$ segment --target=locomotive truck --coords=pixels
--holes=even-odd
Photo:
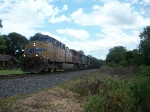
[[[37,35],[30,38],[30,42],[29,43],[25,45],[25,48],[23,56],[21,58],[21,70],[24,72],[32,72],[30,73],[46,71],[51,72],[59,70],[73,70],[84,69],[95,68],[99,68],[100,66],[101,65],[97,62],[93,60],[92,60],[87,56],[73,49],[69,49],[66,45],[52,37],[45,35],[40,34],[42,35],[38,36]]]

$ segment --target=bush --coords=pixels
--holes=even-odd
[[[88,90],[89,92],[87,84],[84,82],[80,82],[73,85],[75,86],[72,88],[70,88],[70,90],[79,94],[82,96],[87,96],[88,94]]]
[[[133,95],[134,95],[130,89],[130,84],[126,81],[118,81],[116,78],[115,80],[110,78],[108,78],[108,79],[104,81],[106,88],[102,90],[97,94],[93,96],[89,99],[89,101],[88,105],[85,106],[87,112],[101,112],[99,111],[106,112],[114,112],[112,111],[119,112],[129,112],[133,110],[134,110],[135,99]]]
[[[149,66],[142,65],[138,67],[135,71],[135,73],[136,75],[141,77],[146,76],[150,76],[150,66]]]
[[[150,101],[150,77],[146,76],[147,77],[142,77],[138,78],[135,80],[134,81],[132,87],[131,85],[131,89],[133,92],[137,102],[136,107],[137,105],[137,110],[139,106],[141,109],[142,107],[142,111],[143,110],[146,112],[146,110],[150,110],[150,105],[149,107]]]
[[[113,67],[119,67],[120,65],[114,62],[109,62],[111,63],[107,63],[108,66]]]
[[[93,96],[89,99],[89,103],[86,107],[86,111],[89,112],[102,112],[100,111],[104,112],[102,110],[104,109],[102,109],[104,105],[104,100],[99,96],[95,95]]]
[[[142,65],[138,67],[135,71],[135,77],[133,81],[133,83],[131,87],[131,89],[133,92],[137,102],[136,106],[137,108],[137,110],[147,112],[150,110],[150,66],[148,66]]]

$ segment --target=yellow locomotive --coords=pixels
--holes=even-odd
[[[91,66],[89,57],[82,54],[75,50],[71,49],[69,49],[66,45],[52,37],[38,33],[36,35],[30,38],[30,42],[26,45],[25,46],[25,50],[23,55],[21,59],[21,70],[24,72],[35,72],[48,71],[50,72],[60,70],[72,70],[83,69],[87,69]]]

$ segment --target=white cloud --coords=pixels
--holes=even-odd
[[[141,14],[140,16],[139,13],[134,11],[132,7],[131,7],[129,3],[123,3],[117,2],[113,3],[113,2],[111,3],[105,3],[103,7],[93,6],[94,10],[95,9],[99,8],[101,10],[95,10],[90,13],[87,14],[83,12],[83,9],[81,8],[71,14],[71,18],[73,19],[75,23],[80,25],[87,26],[93,25],[103,27],[110,26],[108,27],[115,26],[119,28],[126,28],[124,29],[131,28],[137,28],[142,27],[149,24],[150,18],[143,18]]]
[[[138,2],[138,0],[126,0],[132,3],[131,4],[139,3]]]
[[[101,8],[101,7],[97,5],[93,5],[95,6],[92,6],[93,10],[100,10]]]
[[[142,15],[146,17],[150,17],[150,8],[144,8],[146,9],[141,9],[141,11]]]
[[[150,5],[150,0],[144,0],[140,3],[146,5]]]
[[[81,8],[71,14],[71,18],[73,19],[75,23],[83,25],[83,26],[92,25],[92,22],[91,24],[92,20],[91,22],[92,18],[90,20],[90,16],[86,14],[83,13],[83,9]]]
[[[19,0],[15,1],[6,1],[0,2],[0,5],[3,7],[0,7],[0,18],[3,22],[3,26],[4,26],[2,30],[2,34],[7,34],[11,32],[14,32],[21,33],[26,36],[28,37],[30,36],[29,34],[31,33],[26,33],[26,31],[31,32],[33,32],[33,28],[37,27],[41,27],[44,25],[45,19],[46,17],[50,17],[54,15],[56,15],[61,11],[56,7],[55,7],[47,2],[46,0],[35,0],[37,1],[31,0],[24,0],[22,1]]]
[[[139,40],[139,38],[137,32],[135,33],[136,30],[135,29],[133,33],[132,31],[132,35],[127,34],[124,32],[122,31],[124,30],[118,29],[112,28],[114,29],[108,28],[106,28],[101,31],[105,34],[107,35],[105,36],[109,43],[110,43],[114,46],[119,45],[127,46],[131,44],[138,44]]]
[[[113,2],[118,2],[118,0],[99,0],[104,3],[108,3],[112,2],[115,3]]]
[[[68,10],[68,6],[66,5],[63,6],[63,11]]]
[[[71,20],[64,15],[60,15],[62,16],[55,18],[53,15],[52,17],[49,21],[49,22],[54,23],[63,22],[64,21],[68,21],[69,22]]]
[[[71,29],[65,28],[67,29],[61,29],[57,30],[58,33],[63,34],[70,37],[73,37],[80,40],[84,40],[88,38],[89,37],[89,33],[86,31],[81,29],[77,30]]]

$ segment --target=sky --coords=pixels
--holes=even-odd
[[[144,27],[150,25],[150,0],[0,0],[0,20],[2,20],[3,28],[0,28],[0,33],[8,35],[9,33],[14,32],[18,33],[24,36],[28,39],[36,33],[40,33],[46,35],[48,35],[62,42],[71,49],[82,50],[86,55],[90,55],[99,59],[105,60],[109,50],[115,46],[124,46],[128,50],[132,50],[138,48],[140,40],[139,36],[140,32],[142,32]]]

